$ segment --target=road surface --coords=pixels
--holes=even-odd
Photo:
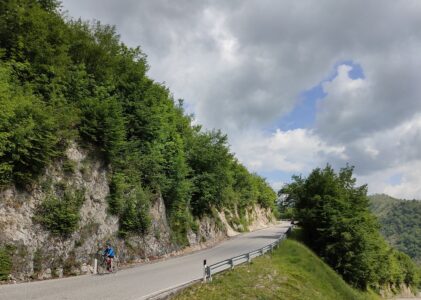
[[[274,241],[288,230],[289,223],[283,222],[282,224],[261,230],[245,234],[223,242],[215,247],[179,257],[172,258],[164,261],[142,265],[122,270],[115,274],[97,275],[87,275],[68,278],[0,286],[0,300],[57,300],[61,299],[72,300],[110,299],[123,300],[137,300],[146,299],[154,294],[172,287],[178,286],[203,277],[203,260],[207,259],[208,265],[260,248]]]

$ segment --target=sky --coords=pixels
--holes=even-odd
[[[321,0],[317,1],[253,0],[209,1],[177,0],[64,0],[62,9],[69,17],[87,20],[99,20],[104,24],[114,24],[123,42],[132,47],[139,46],[147,56],[150,67],[148,75],[156,81],[165,83],[172,92],[175,99],[183,98],[188,113],[193,113],[196,121],[208,129],[219,129],[228,134],[231,150],[248,169],[265,177],[276,190],[290,181],[293,174],[306,176],[313,169],[330,163],[336,170],[348,164],[354,166],[358,184],[368,184],[369,193],[385,193],[398,198],[421,199],[421,0]]]

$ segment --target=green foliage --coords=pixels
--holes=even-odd
[[[364,289],[368,286],[375,286],[390,283],[400,283],[407,272],[411,273],[410,268],[405,258],[400,255],[395,255],[380,235],[378,222],[368,209],[367,186],[355,187],[355,180],[352,176],[353,168],[348,166],[342,169],[337,174],[329,165],[322,169],[314,169],[306,179],[297,176],[293,176],[293,182],[283,188],[279,193],[285,197],[284,203],[295,208],[295,216],[303,230],[303,235],[307,244],[331,266],[348,282],[357,287]],[[410,284],[416,285],[418,279],[410,275]]]
[[[35,252],[34,254],[33,261],[33,270],[35,274],[39,274],[42,271],[43,255],[42,249],[38,248]]]
[[[44,200],[37,209],[34,219],[53,234],[67,238],[76,230],[80,216],[79,212],[85,198],[84,195],[84,191],[75,191],[65,190],[63,197],[59,197],[51,195]]]
[[[37,91],[43,95],[48,97],[55,92],[53,86],[58,82],[65,71],[66,65],[70,64],[70,59],[67,54],[69,39],[67,27],[62,18],[54,9],[53,1],[11,0],[6,0],[1,2],[0,9],[0,47],[5,49],[5,58],[9,59],[13,59],[19,62],[29,62],[31,65],[26,71],[20,74],[24,80],[30,79],[37,83]]]
[[[137,188],[132,194],[128,196],[122,208],[120,216],[120,235],[124,237],[129,233],[135,233],[141,235],[146,234],[151,224],[151,219],[149,214],[149,210],[151,195],[140,188]]]
[[[10,255],[6,248],[0,248],[0,280],[7,280],[10,273],[12,269],[12,260]]]
[[[239,217],[230,215],[226,215],[227,223],[228,221],[229,225],[237,231],[241,232],[245,232],[248,231],[248,226],[249,224],[246,219],[242,216]]]
[[[73,251],[71,251],[68,256],[66,260],[64,260],[63,267],[63,275],[68,276],[73,276],[77,275],[74,271],[75,268],[80,268],[81,263],[76,260],[75,252]]]
[[[409,286],[420,282],[420,274],[419,270],[408,255],[398,251],[393,251],[393,257],[397,264],[398,268],[398,272],[396,272],[396,277],[394,282],[400,283],[404,283]]]
[[[130,48],[122,43],[113,26],[64,18],[59,11],[60,2],[55,0],[5,0],[0,3],[0,124],[0,185],[32,183],[55,158],[62,157],[68,141],[75,141],[93,152],[99,149],[110,175],[110,192],[109,203],[110,213],[119,216],[121,235],[142,234],[148,231],[150,220],[148,214],[150,198],[162,195],[166,205],[169,223],[179,244],[187,244],[186,233],[195,226],[195,219],[211,213],[213,208],[236,208],[243,219],[247,207],[257,204],[275,211],[276,196],[264,179],[249,173],[245,167],[238,163],[229,149],[226,136],[219,131],[206,132],[192,125],[192,117],[184,114],[182,99],[176,104],[168,88],[148,78],[146,57],[139,48]],[[40,208],[48,212],[45,217],[38,215],[38,221],[56,234],[69,235],[78,221],[77,203],[50,196]],[[62,169],[70,174],[74,169],[70,162],[64,162]],[[87,173],[83,167],[80,172]]]
[[[253,174],[253,178],[257,187],[258,194],[257,196],[257,200],[260,205],[265,208],[270,208],[273,212],[277,211],[277,206],[276,208],[275,204],[277,197],[276,193],[274,191],[269,185],[262,177]]]
[[[126,194],[131,186],[126,183],[126,178],[124,174],[120,173],[114,172],[110,185],[110,194],[108,200],[110,212],[115,215],[119,215],[122,211],[125,200]]]
[[[66,173],[72,174],[76,171],[77,165],[75,161],[69,159],[65,159],[62,166],[63,167],[63,171]]]
[[[229,152],[227,146],[227,137],[219,131],[214,131],[203,134],[199,132],[195,133],[194,138],[189,142],[188,147],[187,160],[192,170],[192,174],[193,190],[191,202],[194,215],[199,216],[210,212],[210,208],[213,204],[217,207],[223,207],[227,200],[225,193],[232,182],[232,177],[230,173],[230,165],[232,160],[232,156]]]
[[[421,265],[421,218],[419,217],[421,214],[421,202],[416,200],[399,200],[386,195],[374,195],[369,197],[370,201],[370,208],[372,211],[378,218],[381,225],[381,232],[392,246],[408,255]]]
[[[115,98],[104,98],[108,95],[99,95],[100,98],[89,98],[82,101],[80,105],[81,113],[81,118],[79,131],[83,139],[96,145],[106,156],[108,162],[113,162],[118,161],[124,151],[125,137],[125,123],[121,107]]]
[[[57,135],[58,123],[52,108],[46,105],[36,97],[27,93],[13,81],[10,72],[10,68],[0,63],[0,107],[2,107],[0,114],[0,185],[4,185],[9,184],[13,181],[18,184],[25,184],[31,182],[34,177],[39,174],[52,158],[56,157],[58,153],[57,147],[59,140]]]
[[[60,6],[60,2],[56,0],[36,0],[40,5],[42,8],[48,11],[55,12]]]
[[[130,178],[122,172],[114,172],[110,186],[110,195],[108,199],[110,213],[119,216],[120,229],[119,234],[123,237],[133,234],[142,235],[148,232],[151,224],[151,219],[149,214],[150,204],[153,197],[152,193],[144,189],[136,182],[139,175],[136,171],[132,178]]]

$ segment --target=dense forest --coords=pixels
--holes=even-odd
[[[419,269],[408,255],[390,247],[380,233],[380,227],[376,217],[369,211],[369,199],[367,195],[367,185],[356,186],[356,181],[353,175],[353,168],[348,166],[336,173],[331,166],[327,165],[324,169],[317,168],[310,173],[308,177],[294,176],[292,182],[279,191],[282,201],[282,211],[293,210],[293,215],[302,228],[303,238],[306,243],[350,284],[361,289],[372,288],[378,290],[385,286],[399,287],[400,283],[416,287],[420,281],[420,274]]]
[[[404,200],[396,199],[387,195],[381,194],[369,196],[370,202],[370,209],[378,218],[381,225],[381,232],[392,246],[407,254],[419,264],[421,265],[421,201],[417,200]]]
[[[71,19],[62,15],[59,0],[3,0],[0,4],[0,187],[14,185],[21,189],[30,190],[48,165],[58,159],[64,159],[64,152],[70,143],[75,143],[98,154],[106,163],[110,176],[110,192],[109,201],[110,213],[119,217],[120,235],[144,234],[150,226],[149,205],[154,195],[162,195],[167,208],[167,216],[177,244],[186,245],[186,231],[195,225],[194,219],[213,214],[214,209],[235,209],[241,217],[253,203],[275,210],[276,194],[264,179],[248,171],[230,151],[226,136],[219,130],[208,131],[192,123],[193,117],[185,114],[182,100],[175,101],[168,87],[147,77],[148,66],[146,56],[139,48],[130,48],[121,41],[113,26]],[[76,228],[80,198],[77,194],[65,193],[61,199],[49,198],[38,208],[39,216],[34,219],[53,233],[65,237]],[[71,171],[72,167],[68,162],[67,169]]]

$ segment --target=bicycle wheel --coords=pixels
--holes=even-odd
[[[99,260],[98,261],[97,270],[97,274],[102,275],[109,272],[107,270],[107,265],[105,260],[103,259]]]
[[[112,272],[115,273],[118,271],[119,265],[119,260],[115,257],[114,257],[112,265]]]

